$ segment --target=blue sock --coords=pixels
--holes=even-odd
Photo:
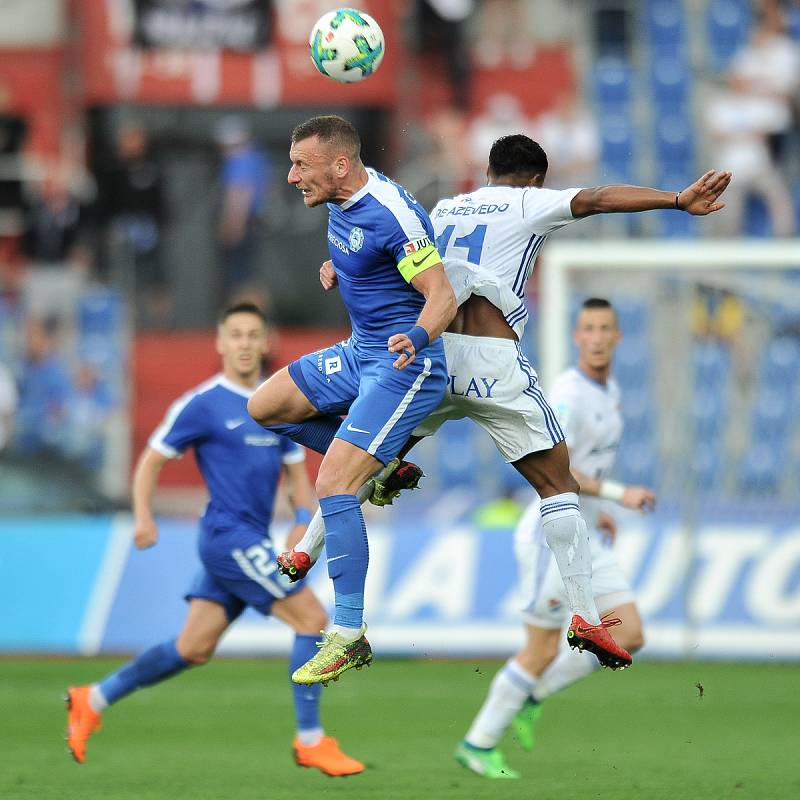
[[[319,502],[325,526],[325,538],[329,576],[333,580],[335,593],[335,612],[334,625],[359,629],[363,621],[364,589],[369,557],[366,529],[360,505],[355,495],[342,494],[321,498]]]
[[[297,730],[300,731],[321,728],[319,709],[320,696],[322,688],[321,684],[301,685],[292,683]],[[319,635],[306,635],[296,634],[290,658],[289,669],[290,683],[292,673],[315,655],[318,649],[315,642],[319,639]]]
[[[181,657],[176,647],[176,641],[172,640],[158,645],[144,652],[118,670],[110,674],[100,682],[99,688],[107,702],[111,704],[140,688],[153,685],[185,670],[190,664]]]
[[[341,418],[331,414],[319,416],[300,423],[280,424],[266,426],[268,430],[286,436],[296,443],[320,453],[326,453],[335,436],[342,422]]]

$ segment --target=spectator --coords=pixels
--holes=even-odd
[[[749,42],[734,58],[730,71],[741,81],[744,91],[773,106],[772,117],[774,121],[767,133],[771,155],[779,164],[784,160],[787,135],[792,125],[792,106],[800,85],[800,45],[785,34],[785,21],[779,5],[773,0],[763,0],[757,13],[757,23],[753,28]]]
[[[14,427],[14,417],[17,409],[18,397],[15,382],[11,373],[4,364],[0,361],[0,454],[5,448],[11,439]]]
[[[524,113],[518,99],[510,94],[499,92],[488,98],[486,112],[474,118],[467,134],[469,155],[474,175],[474,180],[477,185],[484,185],[486,181],[486,154],[497,139],[510,133],[527,133],[532,128],[532,122]]]
[[[252,284],[255,277],[262,218],[266,205],[271,166],[265,155],[254,143],[248,125],[239,117],[229,116],[223,118],[216,127],[215,138],[222,150],[222,161],[220,179],[222,193],[219,232],[225,294],[229,297]]]
[[[22,241],[23,252],[30,261],[42,265],[63,266],[76,256],[82,213],[81,204],[77,197],[70,192],[63,174],[59,169],[49,170],[41,182],[30,187],[25,205],[24,228]]]
[[[467,22],[475,9],[475,0],[416,0],[416,34],[414,43],[418,52],[424,56],[434,56],[438,63],[433,67],[447,74],[452,93],[452,103],[457,108],[464,110],[469,109],[469,88],[470,68],[466,30]]]
[[[774,103],[772,98],[753,94],[735,70],[728,78],[728,88],[718,91],[705,108],[705,123],[711,137],[714,156],[717,162],[733,172],[734,177],[725,194],[726,210],[719,218],[720,232],[727,236],[742,235],[745,203],[750,195],[761,196],[768,209],[774,234],[780,236],[791,236],[794,232],[794,210],[790,192],[782,172],[777,165],[768,145],[768,134],[785,127],[788,112],[785,106]]]
[[[161,259],[161,247],[166,214],[163,179],[160,167],[150,153],[147,132],[139,122],[129,122],[116,132],[114,157],[98,165],[97,173],[98,191],[97,202],[99,219],[105,228],[112,250],[121,250],[134,272],[126,277],[135,288],[136,297],[146,325],[158,327],[168,326],[172,312],[172,301],[168,288]]]
[[[26,357],[21,376],[15,443],[18,450],[25,455],[52,453],[62,455],[69,401],[72,393],[72,387],[66,362],[57,349],[58,324],[54,318],[44,319],[30,317],[26,327]]]
[[[528,66],[532,61],[535,54],[535,47],[529,25],[524,0],[483,0],[480,13],[479,32],[475,49],[476,55],[481,65],[487,68],[496,68],[511,59],[518,68]]]
[[[74,390],[70,399],[68,413],[68,423],[66,427],[65,451],[69,458],[79,461],[89,470],[96,470],[101,467],[104,453],[104,441],[107,423],[114,404],[112,396],[107,386],[98,379],[97,373],[91,365],[84,362],[79,366],[75,376]]]
[[[565,92],[560,95],[554,108],[538,117],[533,124],[533,136],[542,146],[548,157],[548,186],[563,188],[592,186],[597,183],[597,171],[600,146],[599,135],[594,118],[573,92]]]

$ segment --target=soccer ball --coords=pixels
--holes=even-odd
[[[323,15],[313,27],[309,40],[311,58],[319,72],[336,81],[346,83],[358,82],[371,75],[381,63],[385,49],[383,32],[375,20],[364,12],[348,8],[340,8]]]

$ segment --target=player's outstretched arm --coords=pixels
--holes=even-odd
[[[660,209],[669,209],[685,211],[693,215],[706,215],[724,208],[725,204],[717,201],[730,182],[732,173],[726,171],[720,172],[711,169],[689,186],[679,192],[666,191],[638,186],[624,185],[610,185],[580,190],[571,200],[571,213],[577,218],[604,213],[639,212]]]
[[[413,277],[411,283],[415,289],[425,296],[426,301],[415,326],[410,332],[392,335],[388,341],[388,351],[400,354],[392,366],[398,369],[403,369],[414,361],[417,351],[436,339],[447,327],[455,316],[457,309],[455,294],[445,272],[443,264],[439,262]]]
[[[147,447],[142,453],[135,469],[132,487],[132,501],[134,517],[134,544],[139,549],[145,549],[156,544],[158,537],[158,529],[152,514],[152,499],[160,472],[168,458],[151,447]]]
[[[653,491],[645,487],[621,484],[615,481],[592,478],[571,466],[572,475],[579,483],[581,494],[598,497],[616,502],[620,505],[627,508],[644,511],[651,510],[655,507],[656,496]]]
[[[283,465],[283,469],[286,477],[289,500],[295,512],[295,524],[289,533],[286,544],[288,549],[293,548],[304,534],[313,516],[316,504],[306,469],[305,461]]]

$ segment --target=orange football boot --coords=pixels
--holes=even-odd
[[[580,651],[587,650],[595,655],[602,666],[615,670],[628,668],[633,663],[630,653],[618,645],[607,629],[622,623],[618,618],[608,619],[606,615],[601,621],[599,625],[592,625],[579,615],[574,614],[567,632],[567,639],[569,646],[573,649],[577,647]]]
[[[86,745],[90,735],[102,727],[102,716],[94,711],[89,702],[90,686],[80,686],[78,687],[70,687],[67,692],[66,702],[68,715],[67,734],[67,741],[69,749],[75,761],[80,764],[85,763],[86,753]]]
[[[336,739],[324,735],[315,746],[303,746],[296,737],[293,744],[294,757],[297,764],[304,767],[316,768],[330,776],[344,776],[356,774],[363,772],[365,768],[362,763],[346,755],[340,750]]]

